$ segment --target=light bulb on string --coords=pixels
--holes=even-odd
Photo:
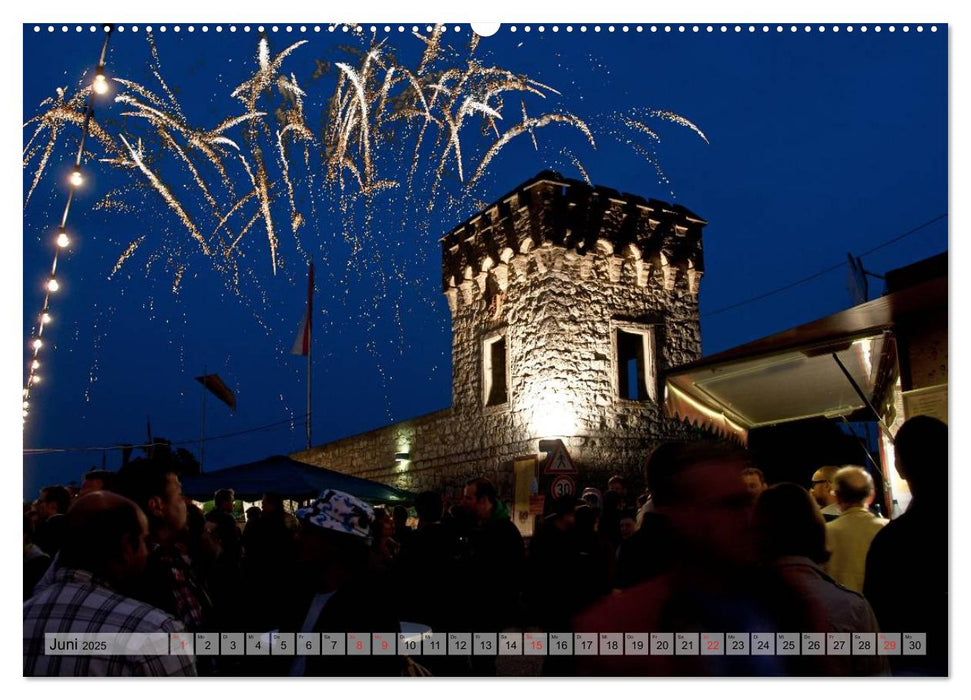
[[[41,323],[45,325],[49,324],[51,321],[51,317],[47,312],[43,312],[41,316]]]
[[[103,95],[107,93],[109,89],[109,84],[104,74],[104,70],[102,66],[98,66],[96,70],[96,74],[92,84],[94,92],[99,95]]]
[[[70,239],[66,232],[65,226],[59,227],[59,232],[56,241],[57,246],[61,248],[67,248],[70,244]]]
[[[76,165],[73,170],[70,176],[70,184],[75,187],[78,187],[82,185],[84,181],[84,178],[81,172],[80,166]]]
[[[59,290],[60,286],[56,278],[52,275],[49,280],[47,284],[47,288],[49,292],[56,292]]]
[[[36,360],[36,359],[32,361],[31,368],[32,370],[36,370],[40,368],[40,364],[38,360]]]
[[[38,350],[42,348],[43,346],[43,341],[39,338],[35,338],[32,343],[32,346],[34,350]]]
[[[41,378],[39,375],[33,374],[31,374],[29,379],[31,384],[36,384],[41,382]]]

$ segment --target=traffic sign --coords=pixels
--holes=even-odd
[[[575,496],[576,490],[575,482],[572,476],[568,475],[558,475],[552,482],[550,488],[550,492],[553,499]]]
[[[553,443],[550,447],[543,469],[543,475],[560,474],[576,474],[577,471],[566,448],[560,440],[552,440],[548,443]],[[541,444],[541,449],[546,445]],[[548,441],[541,441],[545,443]]]

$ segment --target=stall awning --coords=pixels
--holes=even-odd
[[[866,407],[854,383],[871,402],[879,388],[879,373],[885,354],[891,350],[894,326],[904,316],[947,306],[947,281],[945,277],[931,280],[832,315],[674,369],[665,375],[666,409],[671,415],[744,442],[749,429],[808,418],[848,416]]]
[[[210,500],[217,489],[232,488],[238,497],[248,501],[257,500],[266,492],[274,492],[287,499],[298,500],[313,498],[326,489],[333,489],[346,492],[372,504],[407,503],[413,501],[413,495],[408,492],[383,484],[300,462],[285,456],[274,456],[260,461],[220,470],[193,477],[186,477],[182,480],[183,492],[193,498],[199,500]]]

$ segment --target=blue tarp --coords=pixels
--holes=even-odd
[[[274,492],[286,499],[303,500],[315,497],[327,489],[341,490],[372,504],[410,503],[415,499],[413,494],[384,484],[340,473],[294,460],[286,456],[273,456],[263,460],[182,479],[183,492],[196,500],[211,500],[216,489],[233,488],[237,497],[248,501],[259,500],[265,492]]]

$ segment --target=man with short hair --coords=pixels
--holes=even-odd
[[[66,535],[66,520],[65,516],[71,501],[71,495],[66,487],[59,485],[43,487],[35,504],[35,509],[38,515],[38,523],[35,529],[34,542],[47,554],[53,558],[57,553]]]
[[[748,490],[752,495],[753,499],[757,499],[760,494],[768,488],[767,484],[764,477],[764,473],[759,469],[754,467],[750,467],[743,470],[741,474],[742,478]]]
[[[608,490],[617,493],[619,498],[619,508],[622,510],[627,508],[627,494],[628,492],[626,480],[622,475],[616,474],[608,479]]]
[[[84,495],[93,491],[108,490],[112,490],[112,485],[114,473],[108,470],[102,469],[94,469],[84,474],[83,481],[80,490],[79,495]]]
[[[206,521],[213,524],[222,549],[220,557],[222,563],[230,568],[238,568],[241,555],[241,535],[233,513],[235,500],[235,494],[233,489],[220,489],[214,493],[214,507],[206,516]]]
[[[866,558],[872,540],[888,521],[871,513],[868,508],[874,497],[874,485],[872,477],[862,468],[855,466],[846,466],[839,470],[834,477],[835,493],[842,515],[826,524],[826,547],[831,554],[823,569],[846,588],[861,593],[863,589]]]
[[[147,653],[120,655],[55,655],[46,653],[50,643],[45,638],[45,633],[160,633],[166,635],[184,630],[182,624],[161,610],[129,597],[125,593],[143,570],[147,559],[148,524],[145,516],[133,502],[116,494],[100,492],[80,497],[67,514],[67,533],[50,585],[23,604],[24,676],[163,676],[196,675],[192,656]]]
[[[134,501],[148,516],[150,534],[148,563],[137,587],[136,597],[164,610],[183,622],[189,632],[201,631],[210,606],[209,596],[196,576],[184,542],[187,532],[187,510],[176,468],[164,458],[140,458],[130,462],[118,472],[118,491]]]
[[[812,476],[810,492],[820,509],[825,521],[829,522],[838,518],[841,513],[833,488],[833,479],[839,470],[838,466],[824,466],[816,470]]]

